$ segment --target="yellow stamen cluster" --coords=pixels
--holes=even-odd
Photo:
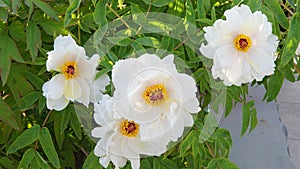
[[[133,121],[123,120],[121,123],[120,128],[122,136],[123,135],[129,137],[136,137],[139,133],[139,124],[138,124]]]
[[[66,79],[70,79],[76,77],[76,74],[78,74],[77,65],[77,63],[75,62],[66,62],[62,69],[64,76],[65,74]]]
[[[243,52],[247,52],[251,46],[252,44],[252,42],[249,36],[243,34],[239,34],[234,40],[234,46],[238,51]]]
[[[157,84],[155,85],[146,87],[145,92],[144,90],[143,97],[144,99],[147,104],[158,105],[162,103],[168,98],[167,95],[167,91],[164,85],[162,84]]]

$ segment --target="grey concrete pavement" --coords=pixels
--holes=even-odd
[[[295,169],[300,169],[300,82],[290,83],[292,82],[286,81],[284,83],[277,99],[277,105],[279,114],[281,118],[282,124],[286,127],[287,131],[287,141],[289,146],[289,150],[291,157],[293,163],[295,167]]]
[[[290,159],[286,134],[284,131],[284,128],[280,120],[279,114],[277,110],[276,102],[267,103],[262,101],[263,96],[265,92],[265,88],[261,86],[254,88],[249,88],[249,100],[255,100],[255,106],[257,110],[257,115],[259,122],[255,130],[248,135],[247,134],[240,138],[240,133],[242,122],[242,114],[241,105],[237,105],[233,110],[229,116],[229,117],[221,119],[220,126],[229,129],[231,133],[233,141],[232,149],[229,156],[230,160],[234,162],[242,169],[294,169],[294,165]],[[293,140],[289,140],[289,145],[298,146]],[[296,151],[295,154],[300,153],[300,151]]]

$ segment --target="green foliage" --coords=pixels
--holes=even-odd
[[[285,78],[290,81],[295,81],[295,74],[300,73],[300,59],[294,54],[300,40],[299,28],[300,24],[300,1],[254,0],[237,1],[199,0],[101,0],[83,1],[79,0],[65,1],[21,0],[0,0],[0,92],[0,145],[1,149],[0,168],[12,169],[17,168],[49,168],[82,168],[86,169],[101,168],[98,158],[92,153],[95,143],[90,136],[90,130],[95,127],[92,121],[92,108],[87,109],[76,104],[71,104],[65,109],[61,111],[49,111],[46,107],[46,101],[42,93],[42,85],[53,76],[53,72],[46,72],[47,52],[53,50],[54,39],[60,34],[65,35],[70,34],[76,40],[79,45],[84,46],[88,55],[98,53],[101,57],[96,78],[104,74],[111,74],[113,64],[118,60],[130,57],[136,57],[145,52],[154,53],[162,57],[170,53],[176,55],[175,62],[179,71],[187,72],[193,76],[198,86],[198,95],[202,110],[199,114],[194,116],[195,124],[177,144],[171,145],[166,153],[160,157],[142,157],[141,162],[141,169],[171,169],[188,168],[192,169],[238,168],[228,158],[232,143],[229,131],[218,127],[218,116],[223,111],[227,117],[236,104],[242,104],[242,122],[241,135],[251,132],[258,123],[254,101],[247,100],[248,85],[226,87],[221,81],[212,78],[211,69],[213,62],[200,54],[198,50],[200,46],[204,41],[203,27],[212,25],[217,19],[224,18],[223,14],[225,10],[241,3],[249,5],[252,11],[261,10],[272,24],[273,32],[279,39],[279,47],[276,53],[277,59],[275,73],[265,78],[260,82],[253,82],[253,85],[265,85],[266,91],[264,99],[269,102],[275,100]],[[128,163],[124,168],[131,168]],[[108,86],[108,94],[112,93]],[[215,112],[216,116],[209,112]],[[114,168],[110,164],[108,168]]]

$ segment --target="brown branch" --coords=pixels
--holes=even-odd
[[[42,123],[41,130],[44,126],[45,127],[46,124],[52,112],[52,110],[50,110],[47,115],[45,119],[44,120],[43,125]],[[35,149],[36,151],[38,144],[39,140],[37,139],[35,143],[34,151]]]
[[[130,27],[121,17],[109,4],[106,4],[107,7],[118,17],[121,21],[121,23],[122,21],[124,25],[129,29],[130,29]]]
[[[204,142],[207,147],[209,150],[209,151],[213,158],[215,158],[215,155],[213,151],[207,142]]]
[[[294,15],[294,11],[293,13],[288,7],[287,8],[283,2],[281,2],[281,6],[282,6],[292,15]]]

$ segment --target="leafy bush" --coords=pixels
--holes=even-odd
[[[112,67],[116,61],[130,57],[136,57],[146,52],[155,53],[160,56],[170,53],[176,54],[176,65],[178,70],[182,72],[190,72],[198,85],[199,95],[202,111],[196,115],[194,126],[178,144],[172,147],[161,157],[146,157],[141,160],[141,168],[167,168],[171,169],[182,168],[204,168],[208,169],[223,168],[238,168],[227,159],[232,144],[230,133],[226,130],[218,127],[218,121],[212,117],[208,111],[224,112],[227,117],[236,103],[243,103],[243,123],[240,135],[253,131],[257,123],[254,101],[247,100],[248,88],[247,83],[240,86],[225,86],[221,81],[213,79],[210,70],[212,60],[205,58],[199,51],[200,45],[205,41],[203,27],[212,25],[218,19],[223,18],[224,11],[242,3],[248,5],[252,11],[260,10],[268,17],[268,21],[272,23],[273,34],[277,35],[280,41],[277,51],[276,69],[274,74],[266,77],[260,82],[253,81],[252,85],[264,85],[266,92],[264,99],[269,102],[274,100],[280,91],[284,78],[292,82],[296,81],[294,74],[300,73],[299,58],[294,55],[300,39],[299,29],[300,25],[300,1],[294,0],[283,1],[271,0],[220,1],[214,0],[141,0],[101,0],[83,1],[77,0],[67,1],[59,0],[55,1],[29,0],[0,0],[0,73],[1,77],[0,120],[0,168],[101,168],[98,159],[93,153],[95,142],[90,136],[92,113],[91,109],[85,109],[76,104],[71,104],[62,111],[48,110],[46,106],[46,100],[42,94],[42,85],[53,76],[56,72],[46,72],[47,52],[53,49],[54,39],[59,35],[71,35],[79,45],[84,46],[89,56],[97,52],[101,57],[99,64],[97,77],[106,74],[111,74]],[[113,89],[111,85],[107,90],[107,94],[112,94]],[[128,162],[125,168],[131,168]],[[111,164],[108,168],[114,168]]]

